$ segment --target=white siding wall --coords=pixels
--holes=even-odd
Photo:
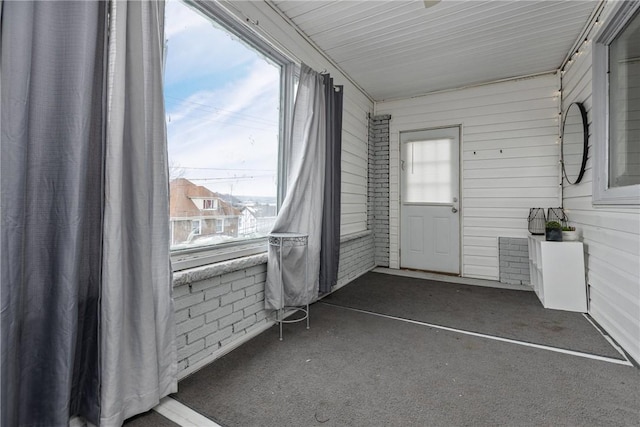
[[[563,92],[563,114],[572,102],[583,102],[587,112],[590,134],[589,139],[589,156],[584,177],[578,185],[564,185],[564,205],[568,213],[570,222],[582,230],[586,253],[587,278],[590,289],[590,299],[589,312],[598,323],[633,356],[636,361],[640,361],[640,211],[638,207],[593,206],[592,201],[593,155],[594,151],[592,132],[592,61],[591,46],[590,42],[567,68],[562,80]],[[603,16],[610,12],[610,3],[605,9]]]
[[[560,206],[559,189],[558,100],[559,80],[557,75],[549,74],[536,77],[497,83],[407,99],[376,103],[376,114],[391,114],[390,136],[390,263],[392,268],[399,268],[399,131],[456,125],[462,125],[461,184],[462,272],[463,276],[497,280],[499,276],[498,265],[498,237],[527,237],[527,214],[530,207]]]
[[[368,145],[367,136],[368,129],[367,114],[373,111],[373,102],[339,72],[292,27],[265,2],[252,1],[248,2],[226,1],[221,4],[244,22],[252,21],[251,27],[277,46],[290,53],[317,71],[327,70],[333,76],[335,85],[344,85],[343,139],[342,162],[342,196],[341,235],[347,235],[367,230],[367,170],[368,158],[367,149]]]

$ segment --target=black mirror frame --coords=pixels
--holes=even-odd
[[[588,150],[588,127],[586,110],[581,102],[574,102],[569,105],[562,124],[562,139],[561,150],[562,172],[568,184],[572,185],[577,184],[581,181],[585,173]],[[572,183],[567,174],[564,162],[564,140],[565,126],[568,115],[568,113],[573,105],[577,106],[580,112],[583,126],[583,147],[582,160],[578,177]]]

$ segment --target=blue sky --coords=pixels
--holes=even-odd
[[[214,191],[239,195],[267,196],[276,194],[279,102],[279,69],[225,32],[215,27],[210,21],[180,2],[173,0],[166,5],[165,37],[167,41],[167,54],[165,74],[165,93],[170,167],[174,176],[178,174]]]

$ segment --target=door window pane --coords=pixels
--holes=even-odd
[[[407,142],[403,144],[403,156],[404,160],[402,166],[404,178],[403,185],[403,203],[451,203],[453,196],[452,163],[453,140],[449,138],[442,139],[426,140]]]

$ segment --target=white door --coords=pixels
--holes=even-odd
[[[400,132],[401,155],[401,242],[400,263],[402,268],[407,268],[455,274],[460,274],[459,169],[459,127]]]

